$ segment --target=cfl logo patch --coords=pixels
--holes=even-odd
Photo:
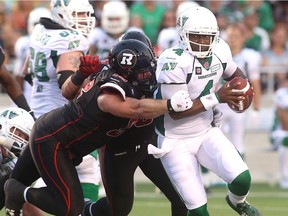
[[[136,63],[136,54],[131,50],[126,49],[126,50],[121,51],[118,56],[118,62],[121,67],[125,69],[130,68],[132,68]]]

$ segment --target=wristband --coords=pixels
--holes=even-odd
[[[217,93],[213,93],[205,96],[200,97],[200,100],[206,110],[212,109],[214,107],[221,102],[219,101]]]
[[[71,80],[74,85],[79,86],[82,84],[87,77],[82,74],[78,69],[71,77]]]
[[[174,112],[174,110],[171,104],[171,99],[168,99],[167,102],[167,107],[169,112],[173,112],[172,111]]]
[[[14,99],[13,100],[14,102],[18,107],[23,109],[27,111],[28,112],[32,111],[31,110],[24,95],[22,93],[21,95],[17,97]]]

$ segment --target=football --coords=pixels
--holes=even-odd
[[[246,93],[244,95],[245,99],[240,101],[239,102],[239,107],[237,107],[233,105],[228,104],[229,107],[234,111],[238,113],[241,113],[248,109],[251,104],[253,100],[254,95],[254,91],[253,88],[250,84],[245,78],[239,77],[235,77],[230,81],[228,82],[227,87],[231,86],[235,86],[232,91],[238,91]]]

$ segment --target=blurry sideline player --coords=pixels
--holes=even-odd
[[[228,133],[230,140],[234,145],[241,155],[244,156],[245,152],[244,142],[245,134],[247,126],[247,120],[249,117],[249,124],[254,126],[258,126],[259,119],[260,99],[261,95],[260,78],[260,69],[262,58],[261,54],[259,52],[249,48],[244,47],[246,40],[242,30],[244,28],[243,24],[239,23],[228,26],[226,30],[227,38],[227,42],[231,49],[233,59],[249,80],[252,84],[254,89],[254,98],[253,103],[251,107],[247,112],[241,113],[236,113],[230,109],[227,104],[219,104],[217,107],[222,111],[223,115],[223,130]]]
[[[120,36],[126,32],[131,30],[143,32],[143,30],[139,28],[133,27],[129,27],[129,10],[124,2],[120,1],[111,1],[104,4],[101,16],[101,27],[97,27],[92,30],[88,37],[90,45],[90,54],[99,56],[100,60],[107,59],[109,50],[117,43]]]
[[[4,207],[4,200],[5,196],[4,191],[4,183],[8,178],[11,172],[14,168],[18,157],[24,147],[27,145],[31,130],[34,124],[34,120],[32,116],[26,111],[24,109],[12,107],[12,108],[5,109],[0,112],[0,174],[0,186],[1,206]],[[43,213],[36,208],[31,208],[31,205],[24,205],[23,209],[25,216],[31,215],[32,216],[39,216]]]
[[[21,87],[13,75],[8,71],[6,66],[4,65],[5,55],[3,50],[1,46],[0,47],[0,83],[4,88],[6,92],[14,103],[19,107],[22,108],[27,111],[33,116],[33,114],[22,91]]]
[[[176,26],[176,24],[175,27],[170,27],[162,29],[159,33],[158,39],[157,42],[157,56],[158,56],[165,50],[169,48],[170,48],[178,43],[180,39],[179,36]],[[195,2],[191,1],[184,1],[178,5],[176,12],[176,17],[175,24],[177,20],[180,14],[185,10],[191,7],[198,6],[199,4]]]
[[[24,68],[28,69],[33,77],[33,85],[31,101],[31,106],[37,118],[46,113],[67,103],[69,101],[63,97],[61,93],[61,88],[66,79],[76,72],[79,67],[79,57],[88,53],[89,45],[87,38],[88,33],[95,27],[95,19],[92,15],[93,9],[88,0],[72,0],[67,4],[63,1],[51,0],[51,19],[46,17],[41,17],[38,24],[35,26],[30,38],[29,54],[26,60]],[[77,170],[85,198],[95,201],[98,199],[98,184],[100,180],[100,170],[96,152],[93,152],[83,158],[83,163],[77,166]],[[35,184],[41,186],[41,182]]]
[[[24,95],[27,100],[28,104],[30,105],[32,90],[31,81],[32,83],[32,78],[30,73],[26,74],[26,79],[30,79],[26,81],[25,82],[22,68],[25,62],[26,57],[29,52],[30,37],[33,31],[35,25],[39,23],[40,16],[41,17],[50,17],[50,10],[44,7],[38,7],[34,9],[29,13],[29,14],[27,22],[27,35],[22,36],[16,41],[15,46],[15,56],[16,58],[13,72],[16,77],[16,78],[23,90]]]
[[[271,139],[272,143],[278,151],[279,158],[280,178],[280,187],[284,189],[288,189],[288,81],[285,82],[275,93],[275,106],[276,104],[275,121],[272,130],[271,135]]]

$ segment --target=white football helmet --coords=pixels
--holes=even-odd
[[[193,7],[198,6],[200,5],[196,2],[192,1],[185,1],[181,3],[180,3],[177,8],[176,13],[176,19],[178,19],[178,18],[181,14],[181,13],[187,9]]]
[[[212,55],[212,51],[218,40],[219,34],[219,30],[216,18],[214,14],[208,9],[204,7],[199,6],[195,6],[183,11],[180,15],[177,22],[177,27],[179,31],[181,41],[185,48],[187,48],[189,52],[191,52],[195,57],[200,58],[210,57]],[[196,36],[204,35],[206,36],[210,36],[210,43],[198,43],[189,39],[190,36]],[[195,45],[197,45],[198,49],[195,49]],[[192,48],[194,45],[194,49]]]
[[[111,1],[104,4],[101,16],[101,25],[104,30],[108,33],[114,35],[123,33],[128,28],[129,24],[129,11],[125,3],[121,1]]]
[[[29,13],[28,20],[27,28],[28,34],[29,35],[31,35],[33,31],[36,24],[38,24],[41,17],[45,17],[50,18],[51,16],[50,10],[44,7],[38,7],[34,9]]]
[[[87,36],[90,32],[95,26],[95,22],[96,22],[94,15],[93,17],[94,11],[94,10],[92,6],[89,2],[88,0],[51,0],[50,7],[51,5],[51,16],[52,20],[56,22],[65,28],[78,31],[83,34]],[[84,14],[81,13],[85,13],[84,17]]]
[[[20,145],[24,144],[28,144],[28,141],[21,137],[16,134],[15,133],[16,129],[20,130],[21,131],[26,135],[29,137],[31,131],[34,124],[34,120],[32,116],[25,110],[21,108],[9,108],[0,112],[0,130],[2,134],[0,134],[13,139]]]

